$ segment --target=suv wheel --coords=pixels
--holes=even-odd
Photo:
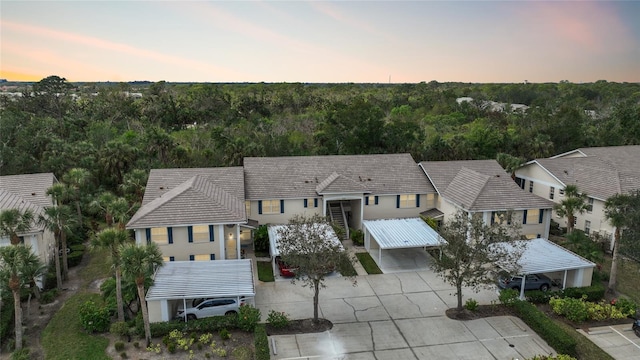
[[[549,289],[549,285],[547,284],[543,284],[540,286],[540,290],[544,292],[548,291]]]
[[[234,311],[230,310],[232,311],[228,311],[224,314],[227,316],[229,316],[236,315],[236,311]]]
[[[187,317],[188,320],[195,320],[198,318],[193,314],[188,314]]]

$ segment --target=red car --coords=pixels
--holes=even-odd
[[[283,277],[294,277],[295,275],[296,270],[295,268],[291,268],[288,264],[284,263],[280,257],[276,257],[276,263],[279,269],[280,275]]]

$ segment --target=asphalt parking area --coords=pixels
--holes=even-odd
[[[581,329],[577,330],[616,359],[620,360],[635,359],[640,359],[640,337],[637,337],[632,330],[631,324],[625,324],[621,325],[607,326],[591,328],[587,332]]]
[[[464,322],[448,319],[445,314],[446,309],[456,305],[453,289],[430,271],[419,271],[357,277],[357,287],[344,278],[327,279],[327,288],[322,289],[320,295],[320,316],[334,322],[334,328],[324,333],[277,336],[270,337],[271,359],[492,359],[503,359],[507,360],[529,358],[539,354],[554,354],[553,350],[518,318],[510,317],[495,317]],[[313,313],[311,290],[286,282],[260,283],[257,288],[256,304],[265,318],[269,310],[284,311],[293,319],[310,318]],[[498,299],[494,289],[475,293],[465,290],[465,299],[472,297],[482,304],[490,304]]]

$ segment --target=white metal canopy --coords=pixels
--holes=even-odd
[[[291,225],[272,225],[268,227],[268,233],[270,241],[270,251],[272,258],[280,255],[279,247],[280,235],[280,231]],[[320,228],[324,233],[324,238],[332,242],[336,245],[342,246],[340,241],[331,226],[326,224]]]
[[[519,268],[518,272],[522,275],[544,273],[595,267],[595,263],[591,262],[576,254],[546,239],[539,238],[528,240],[521,240],[516,242],[515,247],[523,246],[524,250],[522,255],[518,262]],[[507,249],[513,249],[515,246],[505,243],[500,244]]]
[[[251,259],[241,260],[188,261],[165,262],[163,266],[158,269],[155,275],[154,283],[148,291],[146,297],[146,301],[161,300],[206,298],[223,297],[235,297],[240,296],[255,297],[255,291]]]
[[[439,234],[420,218],[409,218],[405,219],[396,219],[364,220],[363,224],[365,231],[371,234],[382,250],[393,249],[425,247],[438,247],[446,244],[446,242]]]

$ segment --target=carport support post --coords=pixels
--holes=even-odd
[[[565,268],[564,273],[563,282],[562,289],[565,289],[566,287],[567,274],[567,270]]]
[[[185,323],[187,321],[187,317],[186,310],[187,310],[186,303],[186,298],[183,298],[183,314]]]
[[[380,245],[381,244],[378,244],[379,246],[379,267],[382,267],[382,262],[381,264],[382,258],[382,251],[383,251],[381,246]]]
[[[524,291],[525,291],[526,275],[522,275],[522,280],[520,290],[520,300],[525,300]]]

